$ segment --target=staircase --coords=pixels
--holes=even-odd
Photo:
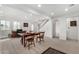
[[[49,20],[50,19],[45,19],[43,20],[42,20],[40,24],[38,24],[39,31]]]

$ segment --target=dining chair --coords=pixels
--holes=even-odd
[[[44,41],[44,33],[46,32],[40,32],[38,36],[37,35],[37,40],[39,40],[39,42],[42,41]]]
[[[27,46],[29,50],[32,44],[33,45],[34,45],[35,48],[34,36],[29,36],[25,38],[26,42],[26,46]]]

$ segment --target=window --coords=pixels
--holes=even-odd
[[[21,27],[20,22],[16,21],[15,21],[11,23],[11,21],[5,20],[0,20],[0,30],[12,30],[21,29]]]
[[[10,23],[11,22],[7,21],[5,23],[6,30],[10,30]]]
[[[20,22],[15,21],[14,23],[13,21],[13,30],[21,29]]]
[[[5,30],[5,20],[1,20],[1,30]]]
[[[9,30],[10,28],[10,22],[9,21],[1,20],[0,21],[0,26],[1,30]]]

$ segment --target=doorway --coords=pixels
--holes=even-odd
[[[59,24],[58,20],[54,20],[53,25],[53,38],[59,38],[59,25],[58,27]]]

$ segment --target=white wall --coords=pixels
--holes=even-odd
[[[77,27],[78,31],[77,34],[78,32],[77,36],[79,41],[79,16],[77,19],[78,23],[77,21],[77,25],[78,29]]]
[[[70,39],[74,40],[78,40],[78,27],[79,29],[78,23],[79,25],[78,17],[74,17],[74,19],[72,16],[71,18],[67,18],[67,38]],[[70,21],[77,21],[77,26],[70,26]]]
[[[59,29],[59,21],[56,21],[56,30],[55,28],[56,32],[54,33],[56,33],[56,37],[59,37],[60,30]]]
[[[66,40],[66,27],[67,29],[66,23],[66,19],[64,18],[59,18],[57,22],[57,27],[59,28],[56,28],[56,34],[59,35],[59,39]]]
[[[60,36],[58,37],[61,39],[67,40],[65,39],[78,40],[79,40],[79,17],[70,17],[66,18],[64,17],[62,18],[58,18],[57,27],[56,26],[57,30],[56,28],[56,34]],[[70,21],[77,21],[77,26],[74,27],[70,26]]]

